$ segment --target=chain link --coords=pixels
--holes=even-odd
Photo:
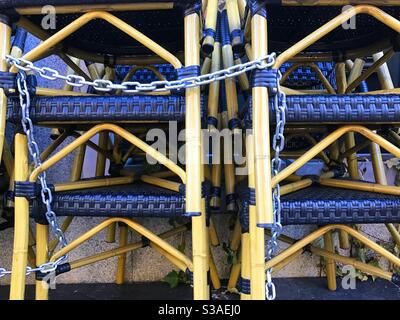
[[[109,80],[101,79],[97,79],[93,81],[88,81],[82,76],[73,74],[64,76],[56,70],[46,67],[40,67],[36,66],[30,61],[20,58],[16,58],[9,55],[6,56],[7,61],[22,71],[33,71],[42,77],[51,80],[59,79],[74,87],[81,87],[85,85],[93,87],[96,90],[102,92],[109,92],[113,90],[120,90],[126,93],[161,92],[184,89],[205,85],[213,82],[236,77],[241,74],[248,72],[255,69],[264,69],[272,67],[275,62],[276,53],[271,54],[261,58],[241,64],[231,66],[231,67],[206,74],[172,81],[162,80],[154,81],[150,83],[142,83],[134,81],[126,81],[119,84],[113,82]]]
[[[276,176],[281,169],[283,160],[280,158],[280,154],[284,148],[285,144],[284,130],[286,122],[286,116],[285,112],[286,108],[286,96],[280,87],[280,82],[282,75],[278,70],[277,88],[277,92],[274,97],[274,105],[276,117],[276,127],[272,142],[272,147],[275,152],[275,154],[271,164],[272,170],[272,176]],[[275,255],[278,245],[278,237],[282,234],[281,213],[281,200],[280,185],[278,184],[272,189],[273,211],[274,222],[271,229],[271,239],[268,241],[266,259],[269,260]],[[273,268],[269,268],[267,271],[266,282],[266,296],[268,300],[274,300],[276,296],[276,291],[275,286],[272,280],[272,274]]]
[[[20,70],[17,81],[22,114],[22,119],[21,124],[28,140],[28,150],[34,162],[35,168],[41,166],[40,153],[39,148],[34,136],[34,129],[32,121],[29,116],[30,100],[30,94],[27,87],[25,72],[32,71],[44,78],[50,80],[61,80],[74,87],[91,86],[96,90],[102,92],[109,92],[113,90],[120,90],[126,93],[157,92],[185,89],[209,84],[213,82],[237,77],[239,75],[255,69],[264,69],[272,67],[275,62],[276,54],[272,53],[261,58],[203,75],[172,81],[162,80],[149,83],[142,83],[134,81],[126,81],[119,84],[113,82],[109,80],[101,79],[90,81],[79,75],[61,75],[57,70],[46,67],[41,67],[35,66],[32,62],[22,58],[18,58],[8,55],[6,57],[7,62]],[[41,185],[41,199],[46,208],[45,216],[51,228],[53,234],[64,248],[67,244],[65,236],[58,223],[56,215],[51,207],[52,197],[52,193],[46,182],[46,172],[42,172],[38,177]],[[284,144],[283,131],[285,121],[284,106],[279,107],[279,98],[284,98],[284,94],[280,90],[278,82],[278,94],[275,98],[275,104],[277,115],[277,131],[280,134],[275,134],[274,141],[275,158],[272,163],[277,165],[277,170],[272,171],[276,174],[279,170],[280,165],[279,152],[283,149],[279,146]],[[43,273],[47,273],[54,272],[59,264],[63,263],[67,258],[66,254],[54,262],[45,263],[35,268],[26,267],[26,275],[39,271]],[[280,197],[279,186],[274,189],[274,216],[279,218],[278,222],[274,226],[280,226]],[[275,296],[275,288],[271,280],[271,275],[269,270],[267,276],[267,288],[273,288],[273,296]],[[0,267],[0,278],[12,272]],[[272,243],[276,244],[276,240],[280,231],[274,228],[273,234],[276,234]],[[269,258],[274,251],[270,247],[268,256]],[[278,112],[280,113],[279,118],[282,121],[278,121]]]
[[[17,76],[17,86],[19,95],[21,110],[21,123],[24,133],[26,134],[29,153],[33,160],[35,169],[41,165],[40,153],[39,148],[34,136],[34,126],[29,114],[30,104],[30,94],[27,85],[25,71],[29,70],[28,67],[22,67]],[[46,208],[45,216],[51,228],[53,234],[64,248],[67,244],[65,236],[58,223],[56,215],[51,207],[52,197],[52,190],[48,187],[46,179],[46,173],[45,171],[38,175],[41,186],[41,199]],[[67,255],[65,255],[53,262],[47,262],[35,268],[27,267],[26,270],[26,275],[36,272],[48,273],[55,272],[58,265],[62,263],[67,259]],[[11,273],[12,272],[0,267],[0,278]],[[51,72],[51,68],[42,68],[47,72]],[[49,76],[45,75],[45,77],[51,78]]]

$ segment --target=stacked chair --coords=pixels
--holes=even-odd
[[[209,246],[219,244],[212,216],[213,212],[229,212],[234,217],[230,246],[241,262],[232,266],[228,289],[239,290],[242,299],[274,299],[277,294],[272,275],[307,250],[325,259],[328,289],[336,289],[336,262],[352,265],[363,271],[399,284],[400,276],[336,253],[332,233],[339,230],[341,248],[349,248],[349,237],[353,237],[399,267],[400,259],[357,231],[354,224],[384,223],[396,244],[400,247],[400,236],[394,224],[400,223],[400,188],[387,185],[381,148],[400,158],[398,127],[400,120],[400,100],[391,80],[386,63],[398,49],[400,21],[394,19],[400,11],[397,1],[384,1],[381,8],[372,6],[366,1],[342,11],[342,6],[352,1],[279,1],[243,0],[173,1],[77,0],[29,1],[18,0],[0,2],[1,61],[0,116],[0,145],[3,177],[0,191],[5,193],[4,210],[14,213],[14,239],[10,299],[24,299],[26,274],[36,274],[36,299],[48,299],[48,278],[112,257],[118,257],[116,283],[124,283],[126,253],[149,245],[187,275],[193,286],[193,299],[210,299],[210,286],[218,290],[221,286]],[[168,156],[143,141],[147,133],[154,128],[167,129],[172,122],[185,131],[185,165],[172,160],[179,150],[170,147]],[[119,247],[75,261],[68,260],[68,253],[107,228],[107,241],[114,242],[117,225],[119,229]],[[224,161],[202,161],[218,159],[219,150],[201,134],[204,128],[211,134],[227,129],[236,143],[243,141],[246,163],[236,163],[236,150],[224,155]],[[47,184],[46,171],[76,150],[69,183]],[[73,217],[104,217],[100,224],[68,243],[64,235]],[[184,218],[187,222],[158,235],[136,222],[141,217]],[[375,182],[362,181],[358,168],[357,152],[369,150],[375,177]],[[192,233],[192,254],[189,258],[165,240],[190,229]],[[86,147],[97,151],[95,177],[81,179]],[[284,235],[284,225],[314,225],[319,227],[301,240]],[[34,63],[51,55],[58,55],[68,66],[67,75]],[[53,143],[39,151],[34,131],[37,126],[51,128]],[[296,172],[316,157],[324,163],[324,170],[318,175],[299,176]],[[42,29],[43,5],[54,5],[57,18],[56,28]],[[37,77],[64,81],[63,89],[44,88],[37,85]],[[27,31],[43,41],[30,51],[23,51]],[[4,141],[6,121],[14,128],[14,151]],[[376,72],[382,89],[369,92],[367,81]],[[141,236],[141,241],[128,244],[128,227]],[[278,253],[278,241],[288,243],[290,247]],[[323,236],[324,248],[313,245],[313,241]],[[37,228],[31,230],[29,217],[34,219]],[[58,150],[69,136],[75,139]],[[156,165],[147,164],[148,156],[157,161]],[[373,61],[369,68],[364,68],[367,57]],[[356,16],[356,30],[350,27]],[[61,226],[57,217],[65,217]],[[49,242],[49,229],[54,238]]]
[[[336,262],[350,265],[370,274],[399,284],[399,275],[335,253],[332,231],[339,230],[341,248],[349,248],[349,237],[353,237],[398,267],[400,259],[375,243],[354,228],[354,224],[384,223],[398,247],[399,233],[393,223],[400,223],[399,187],[388,186],[382,158],[381,147],[395,156],[399,157],[397,126],[399,121],[397,89],[393,87],[386,63],[393,56],[396,49],[400,22],[394,18],[400,12],[395,2],[382,2],[382,9],[367,4],[343,9],[340,5],[351,4],[343,0],[335,6],[335,2],[282,1],[280,5],[269,5],[269,1],[247,1],[247,10],[240,10],[245,38],[245,47],[250,61],[262,57],[269,51],[279,52],[271,69],[257,70],[252,73],[252,95],[240,114],[246,126],[253,128],[247,138],[248,182],[236,186],[241,199],[241,275],[239,280],[238,266],[232,270],[230,286],[237,285],[243,299],[274,299],[276,294],[271,274],[288,264],[305,251],[324,257],[329,290],[336,290]],[[299,67],[309,67],[321,80],[324,89],[309,86],[294,88],[287,79]],[[361,181],[356,153],[369,148],[375,178],[374,182]],[[316,225],[320,227],[302,239],[294,239],[282,234],[285,225],[308,225]],[[320,175],[300,176],[295,172],[314,158],[322,158],[326,166]],[[320,60],[334,64],[335,81],[329,81],[318,66]],[[309,148],[300,152],[284,149],[296,135],[299,141],[307,140]],[[370,92],[364,81],[377,72],[382,89]],[[276,249],[278,240],[288,243],[290,247],[278,253]],[[324,241],[324,249],[313,245],[313,241],[321,237]],[[373,57],[372,65],[364,71],[365,59]],[[345,28],[356,16],[356,29]],[[294,66],[281,70],[283,74],[277,71],[288,61]],[[264,247],[264,231],[270,236],[267,248]],[[389,129],[393,144],[386,138]]]
[[[188,275],[193,285],[195,299],[209,299],[210,295],[208,199],[209,189],[204,181],[204,169],[201,163],[202,145],[201,136],[202,118],[204,114],[203,97],[199,86],[187,86],[183,79],[197,77],[201,72],[200,51],[209,56],[213,50],[216,31],[217,1],[208,1],[207,5],[197,1],[123,1],[4,1],[0,4],[2,43],[2,73],[12,86],[2,85],[2,116],[7,109],[7,121],[15,127],[15,157],[7,204],[15,211],[14,242],[10,299],[23,299],[26,273],[36,273],[36,299],[48,299],[48,289],[46,283],[50,272],[57,275],[114,256],[118,256],[117,283],[124,282],[124,268],[127,252],[149,245]],[[150,128],[165,126],[169,121],[177,121],[179,128],[186,128],[186,166],[181,166],[142,140]],[[67,261],[66,257],[69,252],[106,228],[110,228],[107,235],[112,238],[117,223],[120,231],[119,246],[115,249],[76,261]],[[69,65],[68,77],[60,76],[66,85],[62,90],[37,87],[36,76],[51,79],[61,79],[55,70],[37,67],[33,63],[55,53]],[[10,51],[11,25],[16,24],[43,41],[30,51],[17,55]],[[51,185],[46,182],[45,171],[77,149],[72,169],[71,182]],[[188,222],[158,236],[135,221],[135,217],[187,218]],[[63,232],[75,216],[86,217],[107,217],[98,225],[67,244]],[[188,257],[164,240],[189,229],[193,232],[193,255]],[[97,151],[96,177],[92,179],[81,179],[82,167],[86,146]],[[33,131],[38,125],[52,128],[53,143],[39,154]],[[57,18],[56,29],[41,29],[42,5],[54,5]],[[143,237],[138,243],[127,244],[128,227]],[[36,263],[27,268],[27,258],[33,242],[36,246]],[[139,92],[137,83],[151,79],[159,82]],[[162,91],[158,90],[167,80],[181,81],[180,85]],[[143,153],[156,160],[160,165],[150,167],[143,164]],[[36,221],[35,242],[29,229],[29,215]],[[53,152],[69,136],[76,138],[60,150]],[[72,89],[89,83],[89,90],[77,92]],[[88,73],[81,69],[77,59],[86,62]],[[110,162],[109,175],[104,171],[107,158]],[[214,268],[211,274],[215,286],[218,281]],[[134,163],[143,165],[137,170],[129,170]],[[67,217],[61,227],[58,222],[57,217]],[[56,237],[49,243],[49,228]],[[125,87],[118,81],[118,77],[125,79]],[[53,252],[59,241],[61,248]],[[2,117],[2,137],[5,117]],[[91,138],[99,136],[97,143]],[[120,84],[111,88],[110,83]]]

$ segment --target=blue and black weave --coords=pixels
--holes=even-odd
[[[155,74],[152,70],[144,68],[145,69],[138,70],[128,81],[136,81],[142,83],[148,83],[160,80]],[[166,80],[170,81],[177,80],[177,76],[176,69],[172,65],[168,64],[156,64],[151,66],[155,68],[165,77]],[[116,72],[116,79],[122,82],[132,67],[133,66],[117,66],[115,70]]]
[[[287,97],[286,121],[289,123],[383,123],[393,123],[400,122],[400,95],[360,95],[355,94],[351,95],[291,95]],[[246,127],[250,127],[252,122],[251,119],[252,111],[251,113],[252,103],[250,98],[247,105],[241,111],[241,117],[244,121]],[[275,116],[274,108],[271,101],[270,117],[274,122]]]
[[[300,66],[293,72],[289,76],[283,84],[283,85],[291,88],[300,89],[324,89],[324,87],[316,74],[310,67],[304,66]],[[328,62],[319,62],[315,64],[320,69],[322,73],[328,80],[335,89],[336,86],[336,81],[334,63]],[[280,68],[281,73],[283,74],[293,65],[290,63],[284,63]]]
[[[317,186],[312,186],[284,196],[282,196],[282,225],[298,225],[311,224],[316,225],[339,224],[358,224],[381,223],[400,223],[400,198],[395,196],[382,194],[337,188]],[[242,232],[248,232],[248,218],[249,202],[248,197],[242,195],[240,218],[242,226]]]
[[[58,216],[77,216],[120,217],[157,217],[164,218],[185,216],[185,198],[184,194],[145,184],[129,184],[131,185],[116,186],[100,188],[94,188],[75,191],[61,192],[54,192],[53,197],[52,207]],[[40,213],[45,211],[45,209],[39,200],[31,201],[31,216],[41,218]]]
[[[137,121],[184,121],[185,117],[185,97],[179,96],[136,96],[73,96],[49,97],[37,96],[32,99],[31,104],[30,115],[33,123],[55,123],[64,124],[67,122],[102,122],[106,121],[107,123]],[[8,121],[14,123],[20,123],[21,111],[18,98],[10,98],[8,101],[7,116]]]

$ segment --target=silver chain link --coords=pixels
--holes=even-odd
[[[17,86],[19,94],[21,110],[21,123],[23,130],[27,137],[29,154],[30,154],[33,160],[35,169],[36,168],[40,167],[42,163],[40,157],[40,153],[39,148],[34,136],[34,126],[29,114],[30,108],[30,94],[27,85],[25,72],[19,72],[17,79]],[[58,240],[62,247],[64,247],[68,244],[65,236],[57,221],[57,217],[51,206],[52,200],[52,192],[47,183],[46,178],[46,173],[44,170],[38,177],[41,187],[41,199],[46,208],[45,216],[50,226],[53,235]],[[43,264],[35,269],[27,268],[27,274],[28,274],[34,271],[40,271],[45,273],[49,273],[55,271],[58,265],[62,263],[67,259],[67,255],[64,255],[56,261]]]
[[[276,54],[272,53],[264,57],[241,64],[231,66],[231,67],[206,74],[177,80],[170,81],[164,80],[154,81],[150,83],[142,83],[134,81],[127,81],[117,84],[109,80],[101,79],[97,79],[93,81],[88,81],[82,76],[73,74],[64,76],[60,75],[58,71],[47,67],[40,67],[36,66],[30,61],[20,58],[16,58],[9,55],[6,56],[7,61],[19,69],[25,71],[34,71],[42,77],[51,80],[59,79],[74,87],[81,87],[85,85],[93,87],[96,90],[102,92],[109,92],[113,90],[120,90],[126,93],[161,92],[190,88],[209,84],[213,82],[236,77],[241,74],[248,72],[255,69],[264,69],[274,66]]]
[[[271,166],[272,168],[272,176],[276,176],[281,169],[282,163],[282,159],[280,158],[280,154],[284,148],[285,144],[284,130],[286,122],[286,116],[285,112],[286,108],[286,96],[280,87],[280,82],[282,75],[278,69],[277,91],[274,97],[274,103],[276,118],[276,126],[274,136],[273,135],[272,147],[275,153]],[[281,200],[280,185],[278,184],[272,189],[273,213],[274,221],[271,230],[271,239],[268,241],[266,258],[268,262],[276,253],[278,245],[278,237],[282,234],[281,213]],[[268,268],[266,276],[266,296],[268,300],[274,300],[276,297],[276,289],[272,279],[273,268]]]
[[[29,116],[30,100],[30,95],[27,86],[25,72],[33,71],[42,77],[49,80],[54,80],[59,79],[74,87],[91,86],[96,90],[102,92],[109,92],[113,90],[120,90],[126,93],[157,92],[185,89],[210,84],[210,83],[236,77],[241,74],[248,72],[255,69],[264,69],[272,67],[275,62],[276,54],[272,53],[261,58],[203,75],[172,81],[162,80],[149,83],[141,83],[133,81],[127,81],[117,84],[109,80],[101,79],[90,81],[81,76],[73,74],[69,75],[62,75],[56,70],[46,67],[41,67],[35,66],[32,62],[22,58],[18,58],[8,55],[6,57],[7,62],[24,72],[20,72],[17,83],[19,93],[22,112],[22,119],[21,123],[28,140],[28,146],[29,152],[33,159],[35,168],[39,167],[41,164],[39,148],[33,133],[33,123]],[[46,206],[46,217],[53,233],[64,248],[67,244],[65,236],[58,223],[56,215],[51,207],[52,197],[52,193],[46,182],[46,173],[42,172],[38,177],[41,185],[41,196],[43,204]],[[67,258],[66,254],[54,262],[49,262],[41,265],[36,268],[27,267],[26,271],[26,275],[39,271],[43,273],[47,273],[54,272],[59,264],[63,263]],[[283,137],[284,117],[283,111],[283,123],[280,127],[282,132],[274,141],[275,144],[279,143],[281,137]],[[279,185],[274,194],[275,203],[280,203],[279,190]],[[0,267],[0,278],[12,272]],[[279,97],[275,97],[275,104],[276,110],[281,110],[278,105]],[[279,210],[274,209],[274,216],[280,216],[280,206],[279,204]],[[279,159],[279,151],[282,151],[278,148],[274,149],[278,157],[274,159]],[[277,86],[280,97],[285,96]],[[268,287],[273,286],[272,281],[269,281]]]

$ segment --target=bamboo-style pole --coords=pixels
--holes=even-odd
[[[394,85],[392,79],[387,63],[383,63],[377,70],[377,73],[379,81],[381,85],[382,89],[393,89]],[[375,62],[379,60],[385,55],[382,51],[372,55],[374,62]]]
[[[336,265],[334,260],[330,258],[325,258],[326,266],[327,283],[328,285],[329,290],[334,291],[335,291],[337,287],[336,282]],[[326,251],[335,253],[332,232],[328,232],[324,234],[324,247]]]
[[[217,24],[218,4],[218,0],[208,0],[207,3],[206,15],[205,20],[205,30],[212,30],[215,32],[217,28],[216,29]],[[206,35],[203,40],[202,45],[202,50],[206,55],[210,55],[215,47],[214,44],[214,37],[211,35],[206,34]]]
[[[242,247],[242,251],[250,249],[250,264],[251,270],[250,274],[251,290],[251,300],[264,300],[266,296],[265,285],[265,272],[264,268],[265,254],[265,244],[264,229],[257,227],[258,219],[256,209],[260,203],[257,197],[256,199],[256,206],[249,204],[249,244],[250,248],[246,247]],[[246,138],[248,166],[248,183],[250,190],[256,188],[255,163],[254,136],[250,134]],[[248,262],[242,261],[245,265]]]
[[[186,129],[186,173],[187,177],[186,190],[186,212],[191,215],[201,215],[192,217],[193,260],[193,273],[194,295],[194,300],[204,300],[209,299],[209,291],[207,281],[207,272],[209,269],[209,255],[208,238],[206,226],[206,219],[203,205],[204,199],[202,199],[201,186],[203,179],[202,160],[200,109],[200,87],[186,89]],[[199,38],[200,20],[198,14],[194,13],[184,17],[185,33],[185,66],[196,66],[200,65],[200,55]]]
[[[23,300],[25,291],[25,277],[27,262],[27,256],[29,237],[29,203],[27,199],[23,197],[15,197],[15,212],[14,239],[13,251],[12,270],[11,278],[10,297],[11,300]],[[25,135],[17,133],[15,137],[15,181],[19,181],[23,182],[27,180],[28,174],[28,158],[27,139]]]
[[[229,29],[231,37],[232,45],[233,52],[237,53],[241,53],[243,50],[243,44],[241,34],[240,36],[241,30],[241,23],[239,11],[238,2],[237,0],[226,0],[226,6],[227,14],[229,25]]]
[[[123,284],[125,280],[125,275],[126,257],[126,253],[123,253],[118,256],[117,269],[116,280],[116,284]],[[120,232],[119,237],[119,246],[122,247],[127,245],[128,241],[128,227],[125,225],[120,224],[119,227]]]
[[[357,78],[350,82],[346,90],[346,94],[351,92],[358,87],[361,83],[367,79],[374,73],[379,70],[379,68],[383,65],[394,56],[395,53],[393,49],[390,49],[379,59],[372,64],[364,73],[360,74]]]
[[[269,100],[267,87],[252,87],[252,113],[254,138],[255,182],[257,208],[257,215],[258,225],[263,226],[271,225],[274,221],[272,209],[271,165],[269,126],[269,112],[264,112],[269,108],[268,98]],[[265,18],[260,15],[254,15],[251,21],[252,46],[254,59],[267,55],[267,22]]]
[[[36,265],[38,266],[48,261],[48,245],[49,227],[48,225],[36,224],[36,248],[37,252],[36,257]],[[48,300],[48,291],[49,287],[47,281],[36,280],[35,292],[35,300]]]

